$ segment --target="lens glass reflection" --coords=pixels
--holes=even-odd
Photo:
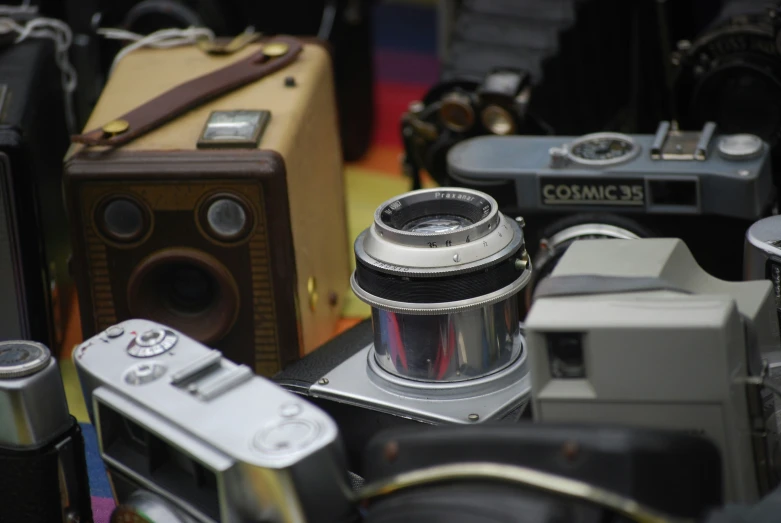
[[[453,231],[472,225],[471,221],[464,217],[452,215],[429,215],[412,220],[405,224],[402,230],[406,231],[432,234]]]
[[[483,125],[492,133],[496,135],[508,135],[513,133],[514,129],[514,125],[512,117],[508,112],[500,107],[493,105],[486,107],[482,113],[482,117]]]
[[[247,218],[244,208],[237,202],[231,199],[224,198],[216,201],[209,206],[206,217],[210,228],[218,235],[225,238],[232,238],[240,235],[246,224]]]

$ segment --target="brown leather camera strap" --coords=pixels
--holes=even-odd
[[[180,115],[210,100],[264,77],[281,69],[293,62],[303,49],[302,43],[297,39],[281,36],[264,43],[261,50],[250,56],[222,68],[179,85],[97,129],[71,137],[72,142],[89,145],[110,146],[123,145]]]

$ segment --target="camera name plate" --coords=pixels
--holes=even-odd
[[[210,114],[197,143],[197,148],[256,148],[271,118],[271,112],[266,110],[234,110],[232,111],[214,111]]]
[[[646,202],[646,194],[644,181],[630,178],[584,177],[573,177],[549,176],[540,178],[540,196],[542,205],[572,205],[623,206],[644,206]]]

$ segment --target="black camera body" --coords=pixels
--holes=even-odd
[[[531,75],[522,69],[499,67],[490,70],[478,81],[466,78],[443,81],[433,86],[420,101],[413,102],[401,121],[401,135],[405,150],[403,169],[412,180],[413,189],[421,188],[420,171],[424,170],[442,185],[448,185],[447,168],[447,153],[453,145],[471,137],[487,135],[545,134],[545,128],[527,113],[531,90]]]
[[[29,523],[92,523],[93,519],[83,436],[79,423],[69,413],[63,382],[56,360],[45,345],[26,341],[0,341],[0,417],[4,420],[0,435],[0,488],[4,501],[0,506],[0,523],[24,522]]]
[[[684,240],[701,266],[712,275],[727,280],[742,280],[742,246],[745,232],[754,221],[770,213],[775,199],[770,162],[770,146],[755,135],[716,135],[716,125],[709,123],[699,132],[683,132],[662,121],[656,135],[627,135],[616,133],[598,133],[579,137],[496,137],[468,140],[453,148],[448,158],[449,175],[454,184],[481,190],[495,197],[504,213],[523,216],[526,223],[527,244],[532,255],[535,282],[547,275],[572,241],[590,238],[633,239],[647,237],[676,237]],[[527,286],[527,305],[534,290],[534,284]]]
[[[675,71],[672,89],[681,125],[691,128],[702,125],[705,121],[714,121],[724,133],[750,132],[758,135],[772,147],[774,164],[781,157],[777,146],[781,141],[781,47],[779,39],[781,32],[781,3],[759,0],[723,1],[721,11],[704,31],[691,41],[681,40],[671,58]]]
[[[69,233],[62,196],[62,159],[68,146],[60,74],[55,61],[53,44],[47,40],[29,40],[0,49],[0,285],[4,290],[0,303],[0,340],[30,339],[55,347],[61,342],[70,304],[71,280],[68,267],[70,252]]]
[[[720,459],[718,450],[709,440],[681,432],[605,426],[524,423],[512,425],[493,424],[467,427],[425,427],[387,430],[371,440],[364,454],[364,473],[368,486],[393,484],[399,492],[372,504],[364,521],[389,523],[418,522],[424,514],[436,522],[481,522],[516,521],[532,523],[574,521],[586,523],[630,521],[641,521],[628,512],[619,515],[598,505],[603,492],[611,492],[635,501],[642,509],[672,517],[698,519],[722,504]],[[562,497],[563,491],[578,485],[589,485],[590,494],[579,499]],[[426,487],[406,491],[403,487],[406,474],[414,475]],[[500,477],[508,482],[497,482]]]

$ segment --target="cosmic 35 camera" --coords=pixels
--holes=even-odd
[[[744,233],[754,221],[769,214],[774,202],[769,146],[758,137],[750,134],[718,135],[715,124],[707,123],[700,132],[685,132],[668,122],[662,122],[655,135],[627,135],[616,133],[598,133],[579,137],[482,137],[465,140],[451,149],[448,158],[449,176],[454,184],[478,189],[492,195],[505,213],[522,215],[527,223],[527,240],[535,267],[534,282],[527,287],[527,304],[537,282],[550,272],[567,247],[575,240],[589,238],[629,239],[656,236],[679,237],[686,242],[700,265],[713,276],[729,280],[740,280]]]

